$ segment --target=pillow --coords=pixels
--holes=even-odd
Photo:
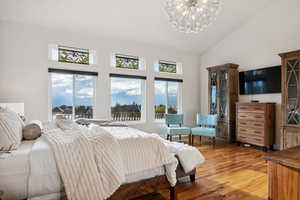
[[[123,122],[104,122],[100,123],[93,123],[98,125],[100,126],[107,127],[128,127],[128,124],[127,124]]]
[[[64,131],[74,130],[78,130],[80,129],[79,125],[74,122],[75,121],[63,119],[58,119],[60,120],[56,120],[56,123],[58,127]]]
[[[74,121],[77,123],[77,124],[86,126],[92,123],[96,124],[100,123],[109,122],[112,120],[104,119],[92,119],[80,118]]]
[[[13,149],[17,149],[21,142],[22,138],[22,129],[24,125],[24,123],[21,119],[18,114],[14,112],[7,108],[1,108],[0,111],[0,147],[8,148],[10,147]]]
[[[42,124],[41,122],[37,120],[34,120],[30,122],[23,128],[23,138],[26,140],[34,140],[41,136],[42,131],[43,127],[42,129]]]

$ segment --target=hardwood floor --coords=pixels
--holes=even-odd
[[[206,158],[206,162],[202,166],[197,169],[196,183],[191,183],[187,180],[182,180],[183,183],[179,183],[177,187],[177,194],[178,200],[266,200],[268,196],[267,183],[267,164],[263,157],[264,153],[261,151],[256,149],[243,147],[238,147],[234,145],[222,144],[218,144],[214,147],[210,144],[204,144],[206,145],[197,146],[199,150],[203,153]],[[161,191],[162,195],[168,200],[168,195],[167,191]]]

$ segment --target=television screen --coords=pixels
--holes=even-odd
[[[272,93],[281,93],[281,66],[274,66],[276,67],[272,67],[254,70],[241,72],[240,71],[239,75],[240,95],[263,94]]]

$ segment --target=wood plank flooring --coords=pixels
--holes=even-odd
[[[178,200],[266,200],[268,196],[267,185],[267,164],[263,157],[264,153],[261,151],[256,149],[243,147],[238,147],[234,145],[224,144],[218,143],[214,148],[212,144],[207,144],[196,147],[203,153],[206,158],[206,162],[202,166],[197,169],[196,183],[191,183],[187,180],[182,180],[177,187],[177,194]],[[168,191],[162,191],[161,193],[164,198],[168,199]]]

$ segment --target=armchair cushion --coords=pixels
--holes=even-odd
[[[190,135],[191,132],[189,127],[184,127],[174,126],[170,126],[172,127],[167,127],[167,134],[170,135]]]
[[[196,127],[191,129],[191,134],[193,135],[204,136],[215,137],[216,135],[216,129],[214,128],[208,128],[200,127]]]

